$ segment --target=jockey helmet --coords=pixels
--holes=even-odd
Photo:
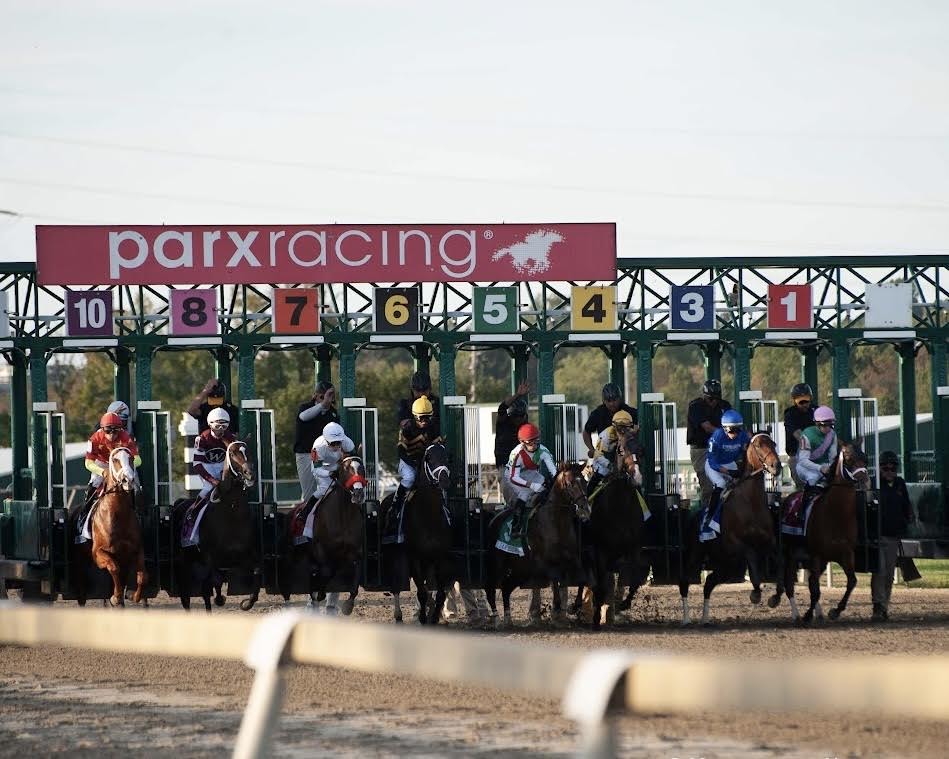
[[[540,438],[540,431],[538,427],[531,423],[522,424],[518,431],[518,439],[521,442],[536,441]]]
[[[880,453],[879,462],[880,466],[888,465],[897,466],[899,465],[899,459],[897,455],[894,451],[888,450]]]
[[[422,396],[414,401],[412,405],[412,413],[416,418],[425,417],[429,417],[433,415],[433,407],[431,401],[426,396]]]
[[[130,412],[128,405],[122,401],[115,401],[108,406],[107,411],[117,414],[123,420],[123,426],[127,426],[125,423],[129,420]]]
[[[223,408],[215,408],[208,416],[208,427],[210,427],[212,432],[219,435],[227,429],[231,422],[231,416]]]
[[[627,427],[631,427],[633,424],[632,416],[626,410],[620,410],[612,415],[612,424],[616,427],[620,426]]]
[[[507,409],[507,415],[511,417],[526,416],[528,409],[527,402],[522,398],[516,398]]]
[[[341,442],[345,439],[346,436],[343,427],[339,424],[335,422],[330,422],[324,426],[322,433],[323,437],[328,443]]]
[[[100,419],[99,423],[101,428],[118,428],[120,429],[124,427],[123,421],[119,415],[113,412],[106,412]]]
[[[721,421],[722,426],[727,432],[731,429],[740,429],[743,425],[743,419],[740,413],[732,408],[723,413]]]
[[[412,375],[411,382],[411,389],[417,392],[422,392],[430,390],[432,387],[431,379],[428,373],[423,371],[417,371]]]
[[[834,410],[827,406],[819,406],[814,413],[814,419],[816,423],[825,422],[833,423],[835,420]]]
[[[602,398],[604,402],[621,400],[622,396],[622,393],[619,387],[616,383],[611,382],[604,385],[602,389]]]
[[[721,398],[722,394],[722,389],[721,382],[716,379],[707,379],[702,386],[702,394],[712,397]]]
[[[812,397],[812,390],[808,383],[796,383],[791,390],[791,396],[792,400],[805,399],[810,400]]]

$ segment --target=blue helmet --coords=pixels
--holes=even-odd
[[[743,426],[743,419],[740,413],[732,408],[723,413],[721,420],[722,427],[739,427]]]

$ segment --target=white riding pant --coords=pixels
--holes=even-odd
[[[402,486],[408,489],[412,488],[416,479],[417,473],[417,468],[407,463],[400,458],[399,460],[398,469]]]
[[[595,473],[604,477],[610,474],[612,469],[611,462],[605,456],[597,456],[593,461],[593,469]]]
[[[209,474],[216,479],[220,480],[222,476],[224,467],[224,461],[219,463],[205,463],[204,467],[208,474]],[[202,478],[203,486],[198,497],[205,497],[210,493],[214,486]]]
[[[705,474],[715,487],[725,489],[731,482],[734,477],[724,474],[717,470],[712,468],[708,460],[706,458],[705,467]],[[737,472],[737,464],[733,462],[723,465],[732,472]]]
[[[513,505],[515,501],[519,499],[528,502],[535,492],[528,486],[521,485],[512,481],[510,477],[506,477],[502,483],[502,494],[505,498],[508,506]],[[537,470],[520,471],[519,476],[529,483],[533,483],[544,484],[544,476]]]
[[[802,465],[802,461],[797,461],[796,471],[800,480],[809,486],[815,486],[823,479],[824,475],[817,469],[812,469],[806,466]]]
[[[314,494],[317,484],[313,473],[312,460],[309,453],[296,453],[295,456],[298,477],[301,487],[301,501],[307,501]]]

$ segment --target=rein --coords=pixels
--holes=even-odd
[[[365,477],[354,470],[353,474],[342,484],[343,488],[351,491],[356,484],[362,484],[365,488],[369,482]],[[340,463],[341,466],[348,463],[348,462],[355,461],[362,463],[361,458],[354,456],[350,456],[343,459]]]
[[[442,464],[435,467],[434,468],[430,467],[427,456],[428,453],[431,449],[441,445],[437,443],[427,447],[423,459],[423,465],[426,477],[431,485],[437,487],[438,476],[443,471],[450,476],[450,471],[447,464]]]
[[[123,491],[123,477],[127,462],[121,462],[116,454],[123,451],[127,456],[131,457],[131,452],[127,447],[121,446],[110,451],[109,462],[109,469],[110,475],[114,483],[112,487],[103,489],[101,495],[116,493]],[[129,481],[133,488],[134,488],[134,481]],[[116,467],[117,461],[119,465]]]

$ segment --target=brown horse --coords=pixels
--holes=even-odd
[[[702,624],[709,624],[710,595],[718,584],[743,580],[746,565],[753,588],[749,598],[754,605],[761,602],[761,585],[765,559],[776,554],[776,543],[774,523],[768,504],[764,480],[764,471],[777,476],[781,465],[775,442],[767,433],[759,432],[751,437],[740,466],[740,477],[731,488],[730,495],[723,501],[721,535],[713,540],[700,543],[701,511],[693,516],[686,532],[686,558],[679,584],[682,607],[682,626],[691,622],[688,601],[689,582],[699,571],[703,563],[710,571],[705,580]]]
[[[805,536],[782,535],[782,555],[783,573],[779,572],[777,590],[768,603],[773,608],[779,604],[782,590],[789,599],[793,621],[809,625],[815,616],[820,620],[823,616],[820,604],[820,577],[831,560],[842,566],[847,578],[847,587],[837,607],[830,610],[829,617],[836,620],[845,609],[857,581],[855,570],[855,549],[857,541],[857,489],[866,487],[869,480],[866,464],[867,460],[858,443],[840,441],[838,454],[832,466],[833,475],[829,487],[812,506]],[[799,562],[809,571],[810,606],[800,618],[794,595],[794,586]]]
[[[113,593],[109,600],[112,606],[124,606],[125,592],[130,574],[134,568],[137,586],[132,597],[134,604],[141,601],[147,579],[141,528],[134,509],[136,484],[131,452],[124,446],[112,450],[103,477],[102,492],[91,518],[92,541],[78,546],[80,561],[91,561],[100,569],[108,571],[113,583]],[[80,606],[86,605],[87,595],[85,566],[77,572],[77,599]]]
[[[352,612],[359,585],[364,543],[365,517],[363,508],[366,498],[366,481],[364,464],[358,456],[350,455],[340,461],[336,482],[321,500],[313,522],[314,540],[289,548],[293,543],[288,533],[285,544],[289,549],[281,573],[280,581],[281,593],[287,602],[290,598],[294,567],[303,564],[309,569],[309,591],[314,607],[325,599],[327,585],[336,577],[348,580],[350,597],[339,608],[345,616]]]
[[[255,478],[244,441],[237,440],[228,444],[220,482],[210,494],[210,501],[199,526],[199,544],[182,549],[177,556],[178,593],[182,607],[189,611],[193,585],[197,581],[207,612],[211,612],[211,597],[213,589],[216,606],[223,606],[227,600],[221,591],[224,572],[228,570],[252,577],[251,595],[241,601],[240,608],[245,611],[251,609],[258,599],[261,585],[261,566],[258,542],[258,530],[247,503],[247,490],[253,485]],[[180,536],[180,523],[191,500],[182,500],[175,503],[176,520],[175,537]]]
[[[599,631],[601,622],[601,612],[612,589],[613,577],[617,562],[625,559],[634,570],[627,597],[619,606],[625,609],[630,608],[632,598],[648,575],[648,563],[644,564],[641,551],[643,541],[644,515],[640,503],[642,496],[638,489],[642,480],[637,456],[626,440],[617,445],[615,471],[608,475],[593,501],[589,530],[594,554],[594,572],[592,630]],[[579,614],[584,587],[580,584],[572,611]]]
[[[487,567],[485,589],[492,616],[497,618],[496,601],[496,587],[501,587],[504,617],[498,624],[511,625],[510,597],[514,588],[553,585],[553,609],[556,616],[563,616],[561,587],[566,585],[571,573],[580,571],[578,538],[574,523],[575,515],[585,522],[590,519],[591,509],[587,499],[581,464],[566,462],[560,464],[549,493],[527,524],[527,540],[530,551],[523,557],[495,549]],[[496,520],[489,530],[490,545],[496,544],[503,520]]]

